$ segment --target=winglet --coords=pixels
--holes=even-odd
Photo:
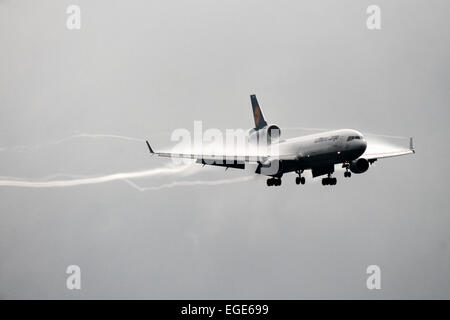
[[[415,151],[413,143],[413,137],[410,137],[410,149],[414,154],[415,152]]]
[[[146,139],[146,143],[151,154],[154,154],[155,153],[151,147],[148,141]]]

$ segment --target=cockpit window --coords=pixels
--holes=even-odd
[[[355,139],[362,139],[362,137],[360,136],[349,136],[347,139],[347,141],[351,141]]]

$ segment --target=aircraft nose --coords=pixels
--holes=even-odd
[[[363,139],[359,140],[358,143],[359,144],[358,147],[361,151],[361,153],[364,153],[367,147],[367,142],[364,137]]]

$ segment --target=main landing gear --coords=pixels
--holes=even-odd
[[[323,178],[322,181],[322,185],[336,185],[337,183],[337,179],[330,176],[332,175],[330,174],[329,173],[327,178]]]
[[[281,184],[281,178],[269,178],[271,179],[267,179],[267,186],[280,186]]]
[[[304,171],[302,170],[300,171],[296,171],[296,174],[297,172],[299,176],[297,177],[296,177],[295,181],[297,185],[301,184],[304,185],[306,181],[304,176],[303,178],[301,175],[301,173]]]

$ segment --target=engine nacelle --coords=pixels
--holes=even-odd
[[[270,142],[274,142],[279,140],[281,135],[281,131],[279,127],[276,125],[270,125],[267,130],[267,136]]]
[[[249,133],[249,135],[250,141],[262,143],[267,141],[269,143],[276,142],[280,139],[281,132],[280,128],[276,125],[270,125],[258,130],[251,129]]]
[[[358,174],[363,173],[367,171],[369,167],[369,162],[367,159],[363,158],[359,158],[350,162],[350,166],[349,167],[350,171],[356,174]]]

